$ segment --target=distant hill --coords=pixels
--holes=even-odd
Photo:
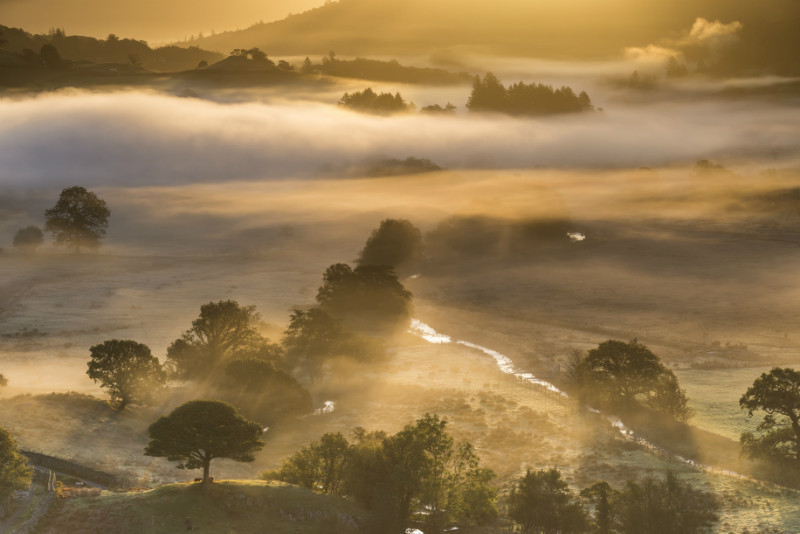
[[[0,25],[0,31],[6,42],[4,46],[5,51],[21,54],[27,50],[38,54],[44,45],[53,45],[63,59],[73,62],[89,62],[101,64],[110,63],[125,64],[132,63],[148,70],[160,72],[170,72],[193,69],[202,61],[209,63],[219,61],[224,55],[193,47],[166,46],[152,49],[144,42],[131,39],[119,38],[113,35],[106,39],[96,39],[92,37],[68,35],[61,31],[54,31],[46,35],[35,35],[18,28],[10,28]]]
[[[251,532],[285,532],[314,534],[324,532],[347,534],[357,532],[359,524],[366,519],[366,511],[342,498],[316,494],[307,489],[276,482],[250,481],[224,481],[214,483],[208,494],[197,484],[172,484],[148,491],[118,492],[72,491],[74,495],[56,502],[36,529],[43,534],[60,534],[65,532],[135,534],[146,532],[152,534],[165,534],[191,530],[208,533]]]
[[[457,58],[459,51],[550,58],[602,58],[618,56],[625,47],[640,46],[666,41],[675,42],[686,36],[698,17],[727,23],[737,21],[743,24],[741,35],[742,44],[728,68],[743,70],[760,68],[765,65],[773,72],[792,72],[800,69],[793,55],[800,47],[800,33],[796,28],[800,15],[800,3],[796,0],[769,0],[762,2],[747,0],[676,0],[670,3],[657,0],[546,0],[478,2],[411,0],[396,2],[385,0],[341,0],[274,22],[257,24],[245,30],[226,32],[183,43],[225,53],[235,48],[259,47],[270,54],[287,55],[326,54],[332,50],[341,55],[362,56],[445,53]]]

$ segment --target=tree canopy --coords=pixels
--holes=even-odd
[[[0,427],[0,498],[7,497],[16,490],[27,489],[31,483],[33,475],[33,469],[30,465],[27,458],[21,453],[15,441],[9,432]]]
[[[391,437],[383,432],[368,432],[361,428],[355,429],[353,442],[349,443],[341,434],[326,434],[284,461],[279,471],[265,476],[303,485],[317,491],[350,496],[372,510],[374,523],[368,531],[391,533],[404,533],[412,521],[420,523],[425,532],[441,532],[451,524],[474,525],[487,523],[496,517],[496,490],[489,484],[494,477],[493,471],[481,467],[473,448],[468,442],[456,443],[446,430],[447,422],[436,415],[427,414]]]
[[[478,75],[474,80],[473,89],[466,106],[471,111],[501,112],[516,115],[541,115],[590,111],[594,109],[588,96],[584,91],[577,95],[570,87],[553,88],[549,85],[533,83],[527,84],[520,82],[513,84],[507,88],[491,73],[486,73],[482,80]]]
[[[394,96],[390,93],[377,93],[370,88],[368,88],[360,92],[346,93],[341,97],[339,104],[341,106],[356,111],[378,114],[390,114],[408,111],[411,107],[403,98],[398,91]]]
[[[337,357],[342,357],[364,362],[382,359],[385,354],[385,349],[380,341],[346,329],[340,320],[333,317],[321,307],[313,307],[306,310],[294,310],[291,316],[289,325],[282,340],[287,365],[291,368],[299,368],[308,375],[311,380],[318,379],[326,363]]]
[[[358,266],[369,265],[382,265],[389,266],[397,271],[404,270],[416,270],[420,265],[423,257],[424,245],[422,234],[408,219],[384,219],[377,229],[373,230],[360,253],[357,262]]]
[[[235,358],[254,357],[275,362],[280,356],[280,347],[271,343],[256,330],[260,318],[254,306],[242,306],[232,299],[227,301],[210,302],[201,306],[199,317],[191,322],[193,326],[167,348],[167,365],[173,376],[183,379],[208,379],[228,361]]]
[[[599,403],[606,406],[629,409],[635,406],[638,398],[645,400],[653,409],[679,420],[685,420],[692,415],[687,399],[673,372],[663,365],[658,357],[642,344],[634,341],[626,343],[618,340],[608,340],[589,352],[577,365],[575,371],[580,392],[586,400]]]
[[[751,417],[758,411],[763,411],[765,414],[755,433],[749,431],[741,435],[741,442],[745,451],[752,456],[767,458],[791,466],[794,471],[800,470],[800,372],[790,368],[781,368],[775,367],[768,373],[764,373],[754,381],[753,386],[748,389],[739,401],[741,407]]]
[[[166,416],[162,416],[147,428],[150,441],[145,450],[145,456],[164,457],[171,461],[179,462],[177,467],[181,469],[203,469],[203,484],[210,483],[209,473],[211,460],[218,458],[227,458],[240,462],[254,462],[254,453],[260,450],[265,443],[258,438],[262,433],[262,427],[257,423],[240,416],[234,407],[224,402],[212,400],[194,400],[186,403],[178,407]]]
[[[230,359],[224,367],[216,385],[212,390],[217,398],[229,402],[238,408],[244,415],[251,417],[268,426],[275,424],[284,419],[309,413],[313,410],[313,402],[310,394],[293,376],[276,368],[271,362],[255,357]]]
[[[361,265],[354,269],[346,264],[339,263],[330,266],[323,275],[323,285],[319,288],[316,299],[322,309],[333,317],[340,320],[347,327],[362,330],[384,332],[389,332],[406,328],[412,314],[412,295],[400,282],[390,266],[380,265]]]
[[[75,186],[63,190],[55,206],[45,211],[46,220],[44,229],[53,234],[56,244],[68,246],[78,253],[82,247],[93,249],[98,248],[106,233],[110,213],[105,201],[83,187]]]
[[[20,251],[27,253],[33,253],[44,241],[44,236],[42,230],[38,227],[33,225],[19,230],[15,235],[13,242],[13,246]]]
[[[524,534],[541,532],[550,533],[572,533],[588,531],[588,516],[576,501],[566,482],[561,477],[560,471],[556,469],[533,471],[528,469],[523,477],[517,480],[508,498],[509,504],[509,516],[518,524]]]
[[[110,393],[112,406],[119,411],[133,403],[147,404],[152,401],[153,394],[163,387],[166,381],[166,376],[158,360],[146,345],[130,340],[112,339],[90,348],[91,358],[88,364],[87,375]]]

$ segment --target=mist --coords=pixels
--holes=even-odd
[[[377,155],[425,157],[446,168],[623,168],[691,163],[699,159],[714,159],[732,165],[762,162],[770,166],[790,165],[799,152],[794,140],[800,137],[800,110],[750,102],[663,102],[645,107],[618,104],[602,112],[566,117],[531,119],[467,115],[463,110],[455,117],[398,116],[387,118],[354,114],[331,104],[274,102],[222,104],[200,99],[186,99],[139,92],[100,94],[65,92],[15,100],[0,100],[0,178],[4,187],[64,187],[72,184],[129,186],[312,176],[326,168],[345,165]]]

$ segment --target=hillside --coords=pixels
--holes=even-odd
[[[358,506],[343,499],[316,494],[307,489],[276,482],[246,481],[222,481],[214,484],[207,494],[199,484],[171,484],[147,491],[119,492],[104,491],[99,495],[88,490],[85,494],[57,500],[36,530],[43,534],[70,532],[93,533],[170,533],[189,530],[190,524],[196,531],[226,533],[230,532],[333,533],[345,533],[356,532],[359,523],[364,520],[366,512]]]
[[[59,29],[46,35],[30,33],[18,28],[11,28],[0,25],[0,33],[6,42],[4,48],[6,52],[21,54],[27,64],[37,65],[42,61],[36,57],[44,45],[53,45],[62,59],[75,62],[135,64],[149,70],[162,72],[187,70],[195,68],[201,60],[211,63],[224,58],[221,54],[192,47],[165,46],[153,49],[146,42],[127,38],[120,38],[112,34],[105,39],[97,39],[92,37],[76,35],[67,35]]]
[[[259,47],[271,54],[326,54],[331,50],[347,55],[459,53],[463,52],[556,58],[603,58],[619,56],[624,48],[665,42],[673,44],[685,38],[697,17],[729,23],[742,22],[741,45],[732,56],[738,59],[727,68],[747,69],[765,65],[775,71],[791,71],[798,69],[789,52],[800,46],[793,22],[800,14],[800,5],[790,0],[773,0],[774,8],[769,10],[746,0],[705,0],[698,2],[683,0],[666,5],[658,1],[606,0],[599,2],[573,0],[558,2],[518,2],[507,0],[491,3],[465,3],[443,0],[435,3],[413,0],[401,4],[384,0],[340,0],[276,22],[257,24],[244,30],[220,33],[186,43],[222,52],[241,47]]]

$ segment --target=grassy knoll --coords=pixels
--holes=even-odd
[[[104,533],[169,533],[187,530],[187,520],[199,532],[229,533],[248,532],[314,533],[318,532],[341,533],[355,532],[366,512],[355,505],[340,498],[315,494],[304,488],[273,482],[249,481],[217,481],[207,492],[198,484],[170,484],[149,491],[127,492],[103,492],[99,495],[70,497],[59,500],[44,519],[38,530],[43,534],[67,532]]]

